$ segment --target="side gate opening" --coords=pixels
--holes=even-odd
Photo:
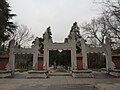
[[[88,68],[94,70],[100,70],[102,68],[106,68],[106,58],[104,54],[105,53],[89,53],[87,54],[88,60]]]
[[[31,54],[15,54],[15,69],[18,69],[22,72],[27,71],[32,69],[33,63],[33,55]]]

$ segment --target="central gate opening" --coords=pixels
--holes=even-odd
[[[49,53],[49,65],[50,69],[61,71],[66,71],[70,70],[71,66],[71,50],[50,50]]]
[[[27,71],[29,70],[32,70],[33,62],[33,54],[15,54],[15,69],[19,69],[21,73],[22,72]]]

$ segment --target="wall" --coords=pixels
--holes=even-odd
[[[38,70],[42,70],[43,68],[43,61],[38,61],[37,65],[38,63]]]
[[[114,62],[115,66],[116,69],[120,69],[120,60],[111,60]]]
[[[7,64],[9,60],[9,56],[6,54],[2,55],[0,55],[0,70],[5,70]]]
[[[114,62],[115,66],[116,69],[120,69],[120,54],[116,54],[112,55],[112,61]]]
[[[43,54],[39,54],[38,56],[38,60],[37,65],[38,70],[42,70],[43,68]]]
[[[83,66],[82,57],[77,57],[77,68],[78,70],[82,70],[83,68]]]

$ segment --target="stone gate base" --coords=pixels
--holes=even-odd
[[[102,71],[101,72],[109,74],[118,78],[119,76],[120,78],[120,69],[116,69],[107,71],[107,69],[106,68],[102,68]]]
[[[115,69],[110,71],[110,75],[112,75],[116,77],[120,77],[120,69]]]
[[[93,77],[92,70],[72,70],[72,75],[74,78],[85,77]]]
[[[31,70],[29,71],[28,72],[28,76],[25,78],[48,78],[48,71],[46,70]]]
[[[11,77],[11,71],[4,70],[0,70],[0,78]]]
[[[14,77],[14,75],[21,73],[19,71],[19,69],[15,69],[14,72],[14,74],[12,74],[12,70],[0,70],[0,78],[1,78]]]

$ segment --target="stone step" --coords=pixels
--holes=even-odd
[[[72,74],[70,73],[56,72],[54,73],[49,73],[49,76],[72,76]]]

